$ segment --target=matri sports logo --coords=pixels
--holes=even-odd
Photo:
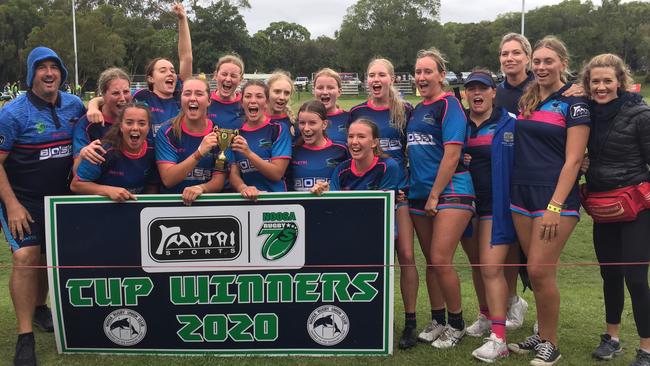
[[[571,106],[570,113],[572,118],[588,117],[590,116],[590,112],[588,107],[586,103],[579,103]]]
[[[204,260],[208,259],[215,260],[231,260],[238,257],[241,253],[241,224],[237,218],[230,216],[216,216],[212,217],[172,217],[155,219],[149,225],[149,254],[152,259],[159,262],[184,260],[185,261]]]

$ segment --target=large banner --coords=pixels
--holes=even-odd
[[[47,197],[46,201],[47,251],[51,299],[53,303],[56,340],[59,352],[250,355],[387,355],[392,353],[393,293],[393,192],[333,192],[321,197],[306,193],[265,194],[255,203],[233,194],[206,195],[189,207],[184,206],[178,195],[144,195],[132,202],[114,203],[102,197],[88,196]]]

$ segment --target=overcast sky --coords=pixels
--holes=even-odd
[[[333,37],[335,32],[340,26],[348,7],[354,4],[357,0],[329,0],[325,1],[303,0],[248,0],[253,8],[241,11],[251,35],[259,30],[264,29],[273,21],[284,21],[297,23],[306,27],[310,32],[313,38],[323,35]],[[468,23],[495,19],[497,15],[509,12],[521,12],[522,0],[441,0],[441,23],[452,22]],[[562,0],[525,0],[526,11],[542,6],[558,4]],[[601,5],[601,0],[593,0],[594,4]]]

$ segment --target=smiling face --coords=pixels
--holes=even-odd
[[[348,133],[348,147],[351,157],[356,160],[364,160],[374,156],[374,150],[379,143],[378,138],[373,138],[371,127],[363,123],[353,123],[349,126]]]
[[[322,102],[325,106],[328,112],[333,112],[337,109],[336,105],[338,97],[341,95],[341,90],[335,78],[328,76],[324,75],[317,78],[314,84],[314,95],[316,99]]]
[[[325,144],[325,139],[324,132],[327,128],[327,120],[323,120],[318,114],[313,112],[304,111],[299,113],[298,118],[298,127],[306,145],[321,146]]]
[[[129,81],[127,80],[117,78],[109,82],[108,86],[103,96],[104,104],[102,107],[102,112],[109,116],[114,120],[118,117],[120,113],[126,104],[130,103],[132,99]]]
[[[590,77],[589,88],[592,99],[599,104],[606,104],[619,97],[618,96],[617,92],[621,85],[616,75],[616,70],[612,67],[595,67],[590,70]]]
[[[561,78],[562,72],[564,72],[568,65],[560,59],[559,55],[553,50],[549,48],[543,47],[533,51],[533,72],[535,75],[537,81],[541,87],[553,90],[559,89],[563,84]]]
[[[220,98],[226,100],[230,100],[234,98],[237,88],[242,80],[241,70],[240,67],[232,63],[223,63],[215,73],[214,78],[217,83],[217,92]]]
[[[127,151],[131,153],[137,153],[141,151],[142,147],[146,140],[150,128],[147,111],[141,108],[133,107],[125,110],[120,126],[120,130],[123,141]]]
[[[475,114],[483,114],[492,111],[493,101],[496,96],[496,89],[490,87],[479,82],[471,82],[466,88],[466,96],[471,111]]]
[[[255,123],[263,121],[265,117],[264,112],[265,111],[267,100],[263,86],[251,85],[244,89],[242,99],[242,104],[246,117],[247,122]]]
[[[147,75],[147,81],[152,84],[154,93],[161,97],[168,98],[172,96],[174,92],[177,80],[177,75],[171,62],[165,59],[159,59],[154,65],[151,75]]]
[[[421,96],[426,100],[430,100],[441,94],[443,92],[442,85],[445,79],[445,72],[439,72],[437,63],[432,57],[422,57],[416,60],[415,71],[415,81]]]
[[[57,62],[53,60],[46,60],[39,62],[36,66],[31,90],[35,94],[46,101],[55,102],[61,82],[61,71]]]
[[[520,42],[516,40],[510,40],[512,41],[505,42],[501,48],[501,50],[499,58],[502,72],[507,76],[518,76],[526,73],[526,68],[530,61],[529,57],[526,53]]]
[[[209,94],[205,81],[192,79],[183,83],[183,88],[181,98],[181,107],[187,120],[194,121],[203,121],[206,117],[207,113],[207,109],[210,103]]]
[[[369,67],[367,73],[367,85],[370,95],[374,100],[386,102],[388,101],[390,88],[394,81],[394,76],[391,75],[387,66],[381,62],[373,62]]]
[[[285,111],[290,100],[292,92],[292,84],[288,80],[282,79],[278,79],[269,85],[269,106],[271,114],[276,115],[285,113]]]

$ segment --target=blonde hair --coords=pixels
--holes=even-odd
[[[181,124],[185,116],[183,109],[181,108],[178,115],[172,120],[172,130],[174,135],[180,140],[182,136],[182,128]],[[197,77],[192,77],[183,81],[183,88],[189,81],[194,80],[200,81],[205,84],[206,92],[209,97],[210,93],[210,87],[208,81],[204,79]]]
[[[292,124],[295,120],[295,116],[292,110],[289,105],[292,97],[295,91],[294,85],[290,75],[287,71],[281,70],[275,70],[269,78],[267,82],[269,89],[272,89],[272,85],[276,82],[282,80],[286,81],[290,86],[290,95],[289,100],[285,106],[285,110],[283,111],[289,118]]]
[[[569,54],[565,44],[558,38],[554,36],[547,36],[536,43],[534,48],[533,53],[539,49],[543,48],[547,48],[555,52],[562,63],[568,66],[561,72],[560,79],[563,83],[566,83],[570,74],[568,70]],[[528,118],[541,102],[541,90],[538,81],[531,81],[531,82],[520,99],[519,103],[519,107],[523,116]]]
[[[130,87],[131,81],[129,75],[125,71],[120,68],[114,67],[104,70],[100,75],[98,81],[98,95],[104,95],[107,91],[111,82],[115,80],[122,79],[127,81]]]
[[[365,118],[359,118],[350,123],[350,127],[354,124],[360,124],[365,125],[371,129],[371,134],[374,141],[375,139],[377,143],[373,151],[373,155],[381,157],[388,157],[384,154],[379,142],[380,136],[380,131],[376,123],[369,119]]]
[[[519,43],[522,49],[529,59],[529,61],[525,68],[530,71],[532,59],[532,48],[530,43],[528,39],[524,36],[518,33],[509,33],[504,35],[500,43],[499,48],[499,55],[500,55],[504,44],[511,41],[515,41]]]
[[[434,47],[427,49],[423,49],[419,50],[416,56],[416,60],[427,57],[433,59],[437,66],[437,71],[440,73],[446,72],[446,65],[447,61],[439,50]],[[439,84],[444,88],[446,81],[444,80]]]
[[[240,76],[243,76],[244,72],[244,65],[243,60],[238,56],[233,54],[229,54],[223,56],[219,58],[217,63],[216,64],[214,73],[215,77],[221,66],[225,64],[233,64],[238,67],[240,68]]]
[[[617,55],[607,53],[609,54],[601,54],[593,57],[584,67],[582,71],[582,84],[586,94],[591,97],[590,85],[591,79],[590,73],[594,68],[601,67],[608,67],[613,68],[618,82],[620,83],[618,90],[623,92],[628,90],[629,86],[633,83],[630,70],[623,60]]]
[[[324,77],[322,76],[334,78],[340,90],[342,87],[342,81],[340,76],[337,72],[330,68],[324,68],[320,70],[314,75],[313,82],[315,87],[317,81],[319,77]]]
[[[392,82],[389,88],[389,98],[390,122],[393,127],[399,130],[402,135],[406,127],[406,122],[405,103],[400,97],[399,93],[395,88]],[[384,58],[376,58],[371,60],[368,66],[367,71],[376,64],[382,64],[387,70],[392,79],[396,78],[393,64],[388,60]]]

